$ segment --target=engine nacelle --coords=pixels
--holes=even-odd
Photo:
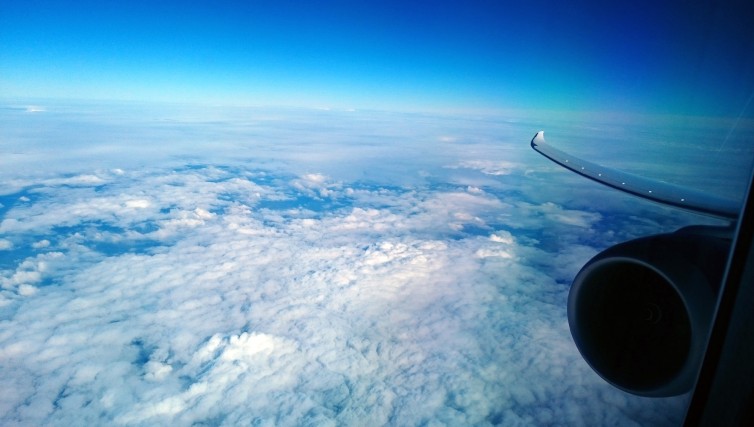
[[[721,280],[730,245],[730,239],[716,235],[715,228],[690,227],[673,233],[645,237],[613,246],[595,256],[583,267],[574,280],[568,299],[568,320],[575,343],[587,363],[604,379],[616,387],[633,394],[655,397],[677,395],[689,391],[693,385],[703,357]]]

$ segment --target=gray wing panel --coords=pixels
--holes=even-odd
[[[734,220],[738,218],[740,206],[738,202],[713,196],[702,192],[659,181],[652,180],[631,174],[608,168],[581,159],[568,154],[549,145],[545,141],[543,131],[539,131],[531,141],[532,148],[554,162],[583,176],[621,191],[660,203],[726,219]]]

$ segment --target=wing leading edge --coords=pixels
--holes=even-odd
[[[576,173],[605,185],[630,194],[660,203],[730,220],[737,220],[739,213],[739,203],[735,201],[717,197],[698,191],[677,186],[667,183],[653,180],[598,165],[570,155],[547,144],[544,138],[544,131],[539,131],[530,142],[533,149],[554,162]]]

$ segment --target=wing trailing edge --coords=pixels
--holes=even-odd
[[[538,131],[531,141],[531,145],[533,149],[554,162],[572,171],[590,179],[613,188],[651,201],[729,220],[738,220],[740,204],[733,200],[713,196],[703,192],[674,185],[664,182],[649,179],[598,165],[568,154],[547,144],[544,138],[544,131]]]

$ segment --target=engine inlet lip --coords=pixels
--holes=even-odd
[[[608,250],[597,255],[585,265],[575,278],[568,299],[568,321],[574,341],[585,360],[602,378],[618,388],[633,394],[644,396],[669,396],[684,393],[692,387],[703,353],[709,327],[714,296],[702,275],[694,268],[678,262],[672,256],[653,259],[651,263],[638,256],[615,256],[614,252]],[[665,286],[676,294],[686,314],[691,337],[688,354],[684,361],[674,374],[656,384],[640,384],[617,382],[609,372],[602,372],[592,359],[597,344],[586,342],[580,328],[579,313],[582,303],[579,296],[586,291],[587,295],[593,291],[587,288],[595,286],[593,275],[597,274],[597,278],[609,268],[616,268],[621,264],[645,270],[660,279]],[[661,321],[664,314],[650,306],[644,307],[649,321],[656,323]]]

